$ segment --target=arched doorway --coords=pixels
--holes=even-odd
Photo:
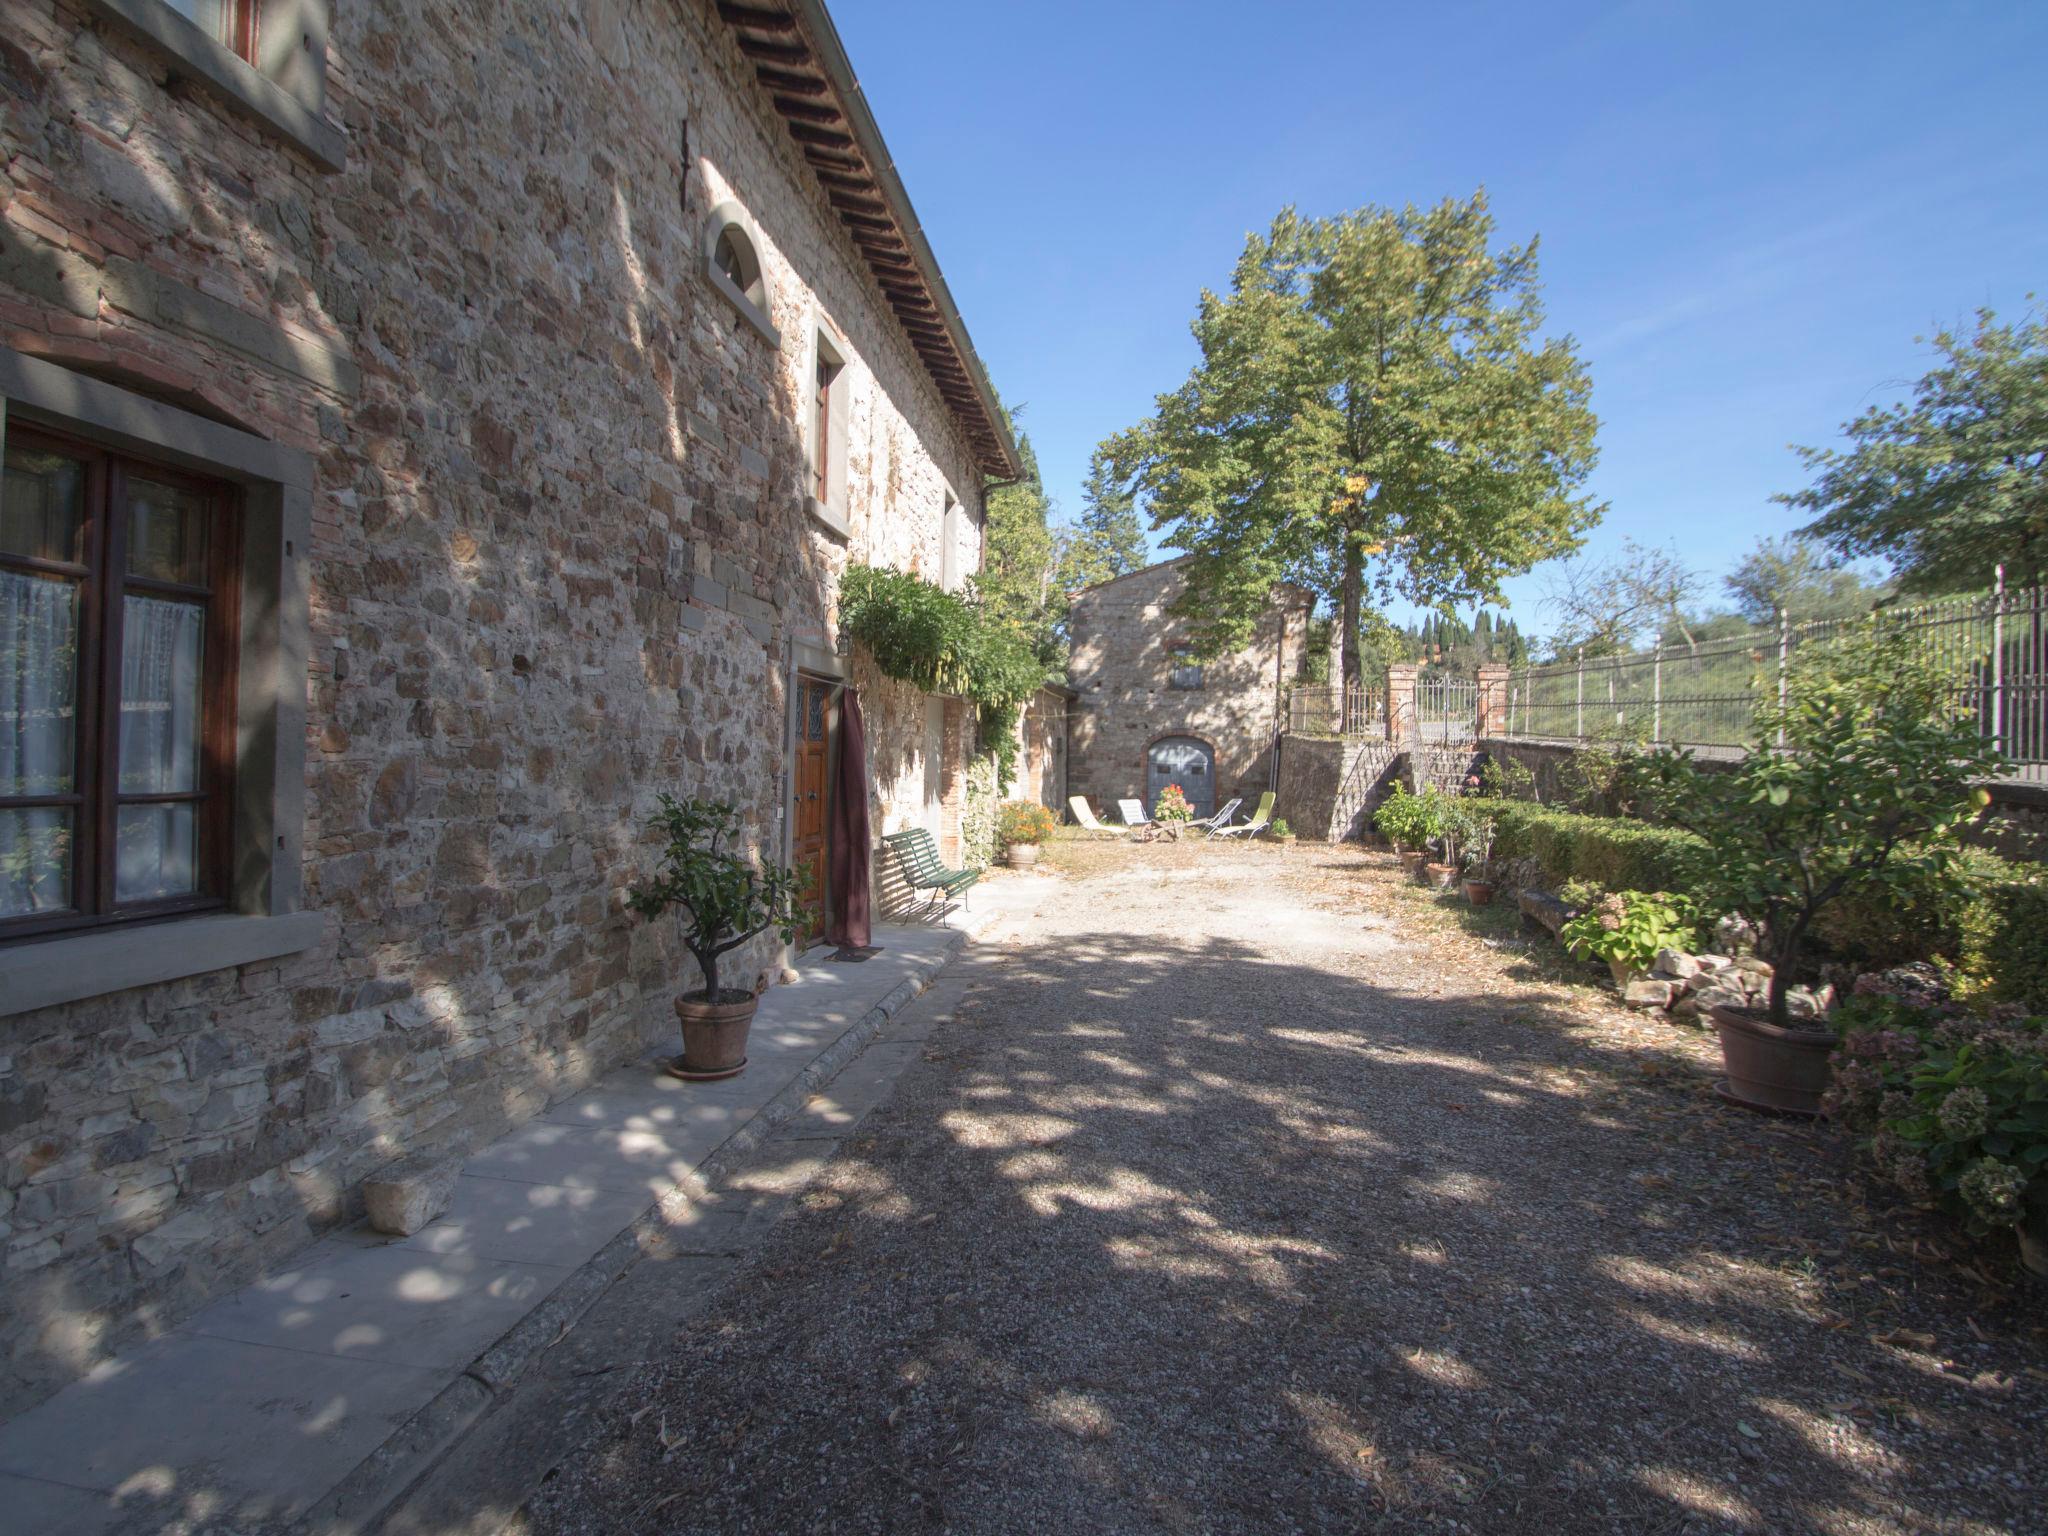
[[[1178,784],[1198,820],[1212,815],[1215,808],[1214,759],[1211,747],[1192,737],[1172,736],[1155,741],[1147,750],[1145,807],[1149,811],[1155,807],[1159,796],[1169,784]]]

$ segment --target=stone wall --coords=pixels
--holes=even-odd
[[[1065,693],[1049,686],[1036,693],[1019,716],[1018,728],[1017,782],[1011,786],[1010,798],[1034,801],[1063,814],[1067,795],[1066,785],[1067,721],[1069,702]]]
[[[1332,842],[1359,839],[1370,829],[1370,815],[1397,779],[1407,771],[1408,758],[1392,744],[1380,739],[1288,736],[1281,738],[1276,815],[1286,818],[1297,836]]]
[[[691,974],[671,927],[632,920],[619,893],[649,862],[644,820],[657,790],[714,794],[743,806],[765,852],[780,848],[791,644],[829,645],[837,577],[850,557],[941,575],[941,511],[950,487],[978,544],[980,477],[966,444],[736,49],[705,8],[593,0],[491,8],[399,0],[334,6],[327,101],[349,137],[345,171],[324,173],[65,0],[9,0],[0,51],[6,179],[0,183],[0,343],[154,395],[316,455],[303,902],[327,919],[318,947],[293,957],[0,1021],[0,1413],[21,1406],[351,1214],[360,1180],[400,1152],[497,1132],[667,1031],[666,1000]],[[850,545],[805,516],[801,373],[821,315],[847,358]],[[707,211],[731,197],[757,222],[779,351],[705,283],[700,246]],[[871,729],[890,754],[927,737],[927,704],[869,679]],[[926,810],[923,768],[877,776],[876,831]],[[940,790],[955,819],[968,735],[957,706],[942,706]]]
[[[1295,587],[1277,589],[1272,606],[1244,649],[1204,663],[1200,689],[1169,687],[1174,646],[1188,641],[1187,625],[1168,610],[1184,586],[1179,561],[1159,564],[1075,594],[1070,615],[1069,685],[1076,691],[1068,724],[1068,794],[1086,795],[1097,814],[1114,820],[1117,800],[1144,797],[1146,749],[1161,737],[1183,735],[1204,741],[1215,752],[1217,804],[1234,796],[1252,800],[1272,786],[1274,743],[1283,718],[1284,690],[1299,674],[1312,598]]]

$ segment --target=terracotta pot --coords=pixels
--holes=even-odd
[[[2028,1274],[2048,1284],[2048,1188],[2037,1187],[2037,1191],[2028,1203],[2018,1229],[2022,1265]]]
[[[1421,866],[1420,877],[1425,885],[1438,889],[1446,889],[1451,885],[1456,872],[1451,866],[1434,862],[1426,862]]]
[[[702,992],[676,998],[673,1005],[681,1026],[685,1051],[667,1065],[670,1073],[685,1080],[702,1081],[738,1075],[746,1066],[746,1048],[751,1021],[758,1007],[758,996],[721,988],[721,997],[738,1001],[710,1002]]]
[[[1037,844],[1012,843],[1007,847],[1007,861],[1010,869],[1027,870],[1034,868],[1038,861],[1040,850]]]
[[[1419,871],[1424,861],[1424,855],[1419,851],[1404,851],[1398,851],[1398,856],[1406,872],[1412,875]]]
[[[1750,1108],[1809,1116],[1817,1115],[1831,1079],[1830,1055],[1840,1041],[1836,1031],[1823,1027],[1778,1027],[1764,1015],[1718,1004],[1709,1010],[1720,1037],[1727,1079],[1717,1090],[1724,1098]]]
[[[1495,896],[1497,888],[1492,880],[1468,878],[1463,883],[1464,892],[1469,902],[1475,906],[1486,906],[1491,904]]]

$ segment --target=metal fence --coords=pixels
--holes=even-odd
[[[1415,718],[1412,731],[1400,733],[1405,740],[1411,738],[1425,742],[1452,743],[1468,742],[1476,736],[1480,686],[1475,679],[1424,671],[1417,677],[1414,692]]]
[[[1386,692],[1383,685],[1347,687],[1334,684],[1299,684],[1290,690],[1288,700],[1288,730],[1290,734],[1326,737],[1349,736],[1386,737]]]
[[[1829,639],[1862,620],[1834,620],[1754,629],[1738,635],[1620,655],[1587,658],[1515,670],[1507,678],[1504,696],[1491,701],[1494,721],[1508,738],[1573,744],[1614,738],[1688,747],[1739,748],[1750,742],[1758,704],[1782,697],[1790,661],[1801,648]],[[1988,593],[1878,611],[1874,621],[1885,629],[1913,635],[1928,657],[1952,678],[1957,705],[2017,765],[2020,779],[2048,783],[2048,590],[2006,591],[2001,578]]]

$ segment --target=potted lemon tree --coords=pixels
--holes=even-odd
[[[673,1003],[683,1034],[684,1052],[669,1063],[668,1071],[689,1081],[732,1077],[744,1070],[749,1027],[758,1005],[757,991],[720,986],[720,958],[772,928],[788,943],[794,938],[798,872],[744,855],[734,845],[741,832],[740,812],[729,803],[694,798],[683,801],[663,792],[651,824],[664,840],[656,877],[629,890],[625,901],[631,909],[650,921],[676,909],[684,915],[683,942],[697,962],[704,985],[678,996]]]
[[[1724,1095],[1748,1106],[1808,1115],[1818,1113],[1838,1035],[1825,1019],[1794,1020],[1788,1000],[1816,920],[1827,907],[1852,894],[1884,896],[1961,880],[1960,833],[1989,798],[1973,781],[1998,771],[2002,761],[1956,693],[1953,678],[1907,634],[1872,630],[1816,645],[1793,662],[1782,698],[1756,710],[1754,736],[1743,759],[1727,772],[1707,771],[1688,756],[1667,749],[1646,760],[1650,801],[1667,820],[1698,835],[1703,849],[1692,871],[1694,892],[1713,910],[1739,911],[1761,929],[1759,951],[1772,965],[1767,1010],[1717,1005],[1711,1009],[1728,1073]]]

